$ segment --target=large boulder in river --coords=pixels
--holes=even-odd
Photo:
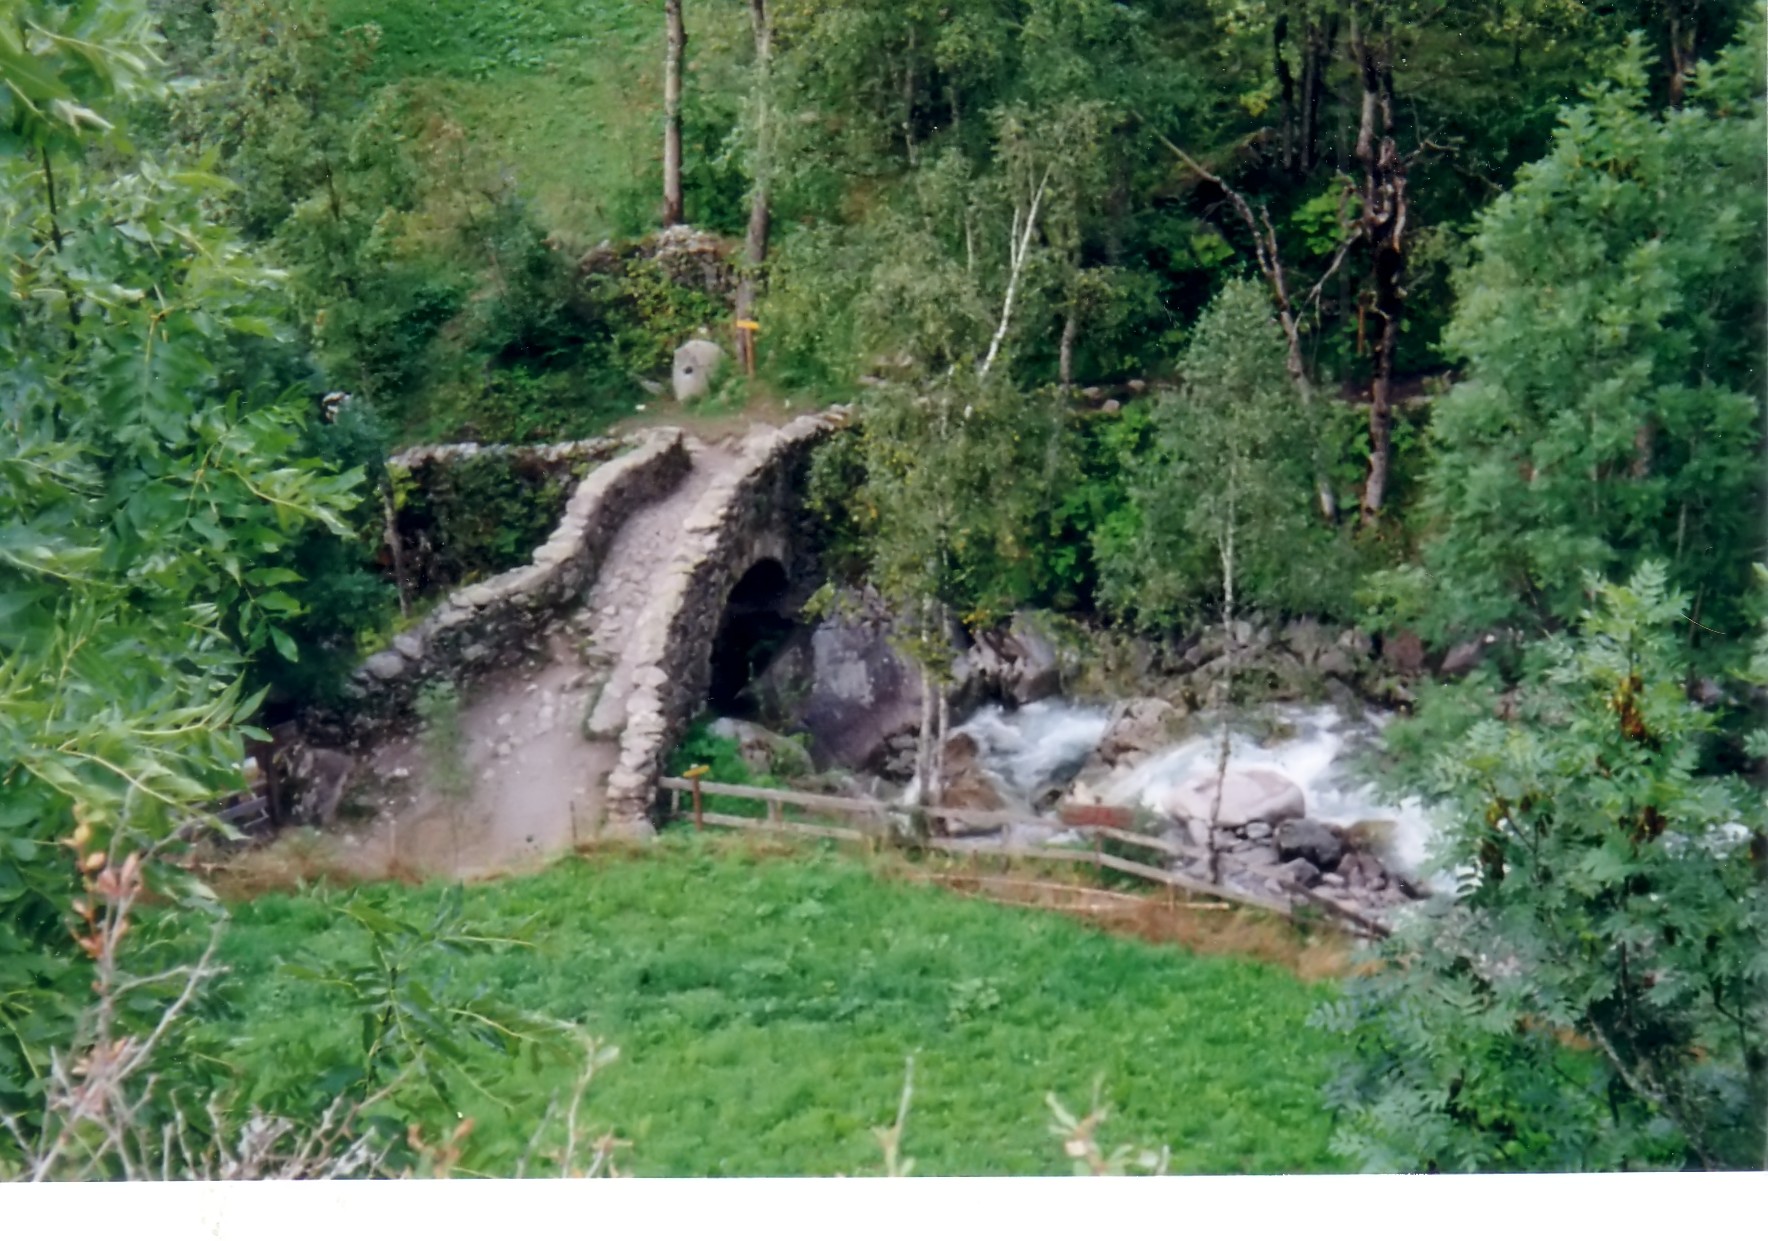
[[[956,808],[979,810],[1006,810],[1008,805],[998,786],[982,766],[980,744],[972,735],[960,732],[949,735],[945,743],[942,756],[943,779],[938,800],[941,805]],[[947,827],[952,835],[966,834],[964,825],[947,822]]]
[[[1299,818],[1283,824],[1277,830],[1276,841],[1279,858],[1285,862],[1302,858],[1322,872],[1334,871],[1346,853],[1343,842],[1330,826],[1310,819]]]
[[[1137,698],[1119,703],[1115,708],[1097,750],[1098,758],[1108,766],[1135,761],[1163,750],[1172,743],[1185,712],[1171,703],[1158,698]]]
[[[984,703],[995,699],[1013,706],[1022,706],[1054,696],[1061,691],[1061,666],[1056,646],[1030,613],[1016,613],[1006,630],[981,630],[965,639],[962,634],[954,635],[959,649],[953,661],[952,673],[954,682],[950,700],[953,711],[963,716]]]
[[[919,732],[921,705],[920,675],[889,645],[887,618],[863,615],[831,618],[819,625],[811,639],[810,685],[799,715],[800,727],[811,737],[811,753],[820,765],[860,770],[875,767],[890,757],[892,740]]]
[[[1234,829],[1255,822],[1275,824],[1302,817],[1306,813],[1305,796],[1301,788],[1279,772],[1258,768],[1230,769],[1221,784],[1220,803],[1216,808],[1217,778],[1214,774],[1197,777],[1171,790],[1160,809],[1175,818],[1209,823],[1214,808],[1216,825]]]
[[[1016,613],[1003,642],[1003,652],[1008,658],[1003,688],[1010,702],[1016,705],[1024,705],[1057,695],[1061,687],[1060,665],[1055,645],[1028,613]]]

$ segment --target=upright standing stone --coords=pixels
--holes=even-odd
[[[705,396],[725,358],[724,350],[714,342],[696,338],[681,345],[675,352],[673,362],[672,381],[675,398],[684,403]]]

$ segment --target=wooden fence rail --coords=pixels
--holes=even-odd
[[[1273,881],[1292,901],[1230,888],[1105,852],[1104,841],[1111,840],[1180,860],[1207,861],[1208,852],[1196,846],[1134,832],[1107,820],[1130,821],[1127,812],[1107,813],[1107,808],[1077,807],[1072,822],[1005,812],[934,806],[912,807],[878,801],[703,780],[704,768],[693,768],[683,777],[663,777],[659,787],[671,793],[674,813],[681,812],[680,794],[690,793],[695,829],[708,825],[858,842],[881,839],[889,823],[911,824],[916,816],[974,828],[1001,828],[1027,824],[1077,832],[1090,839],[1091,848],[1021,846],[972,839],[931,836],[917,842],[920,846],[952,854],[1087,864],[1217,901],[1261,909],[1295,921],[1298,903],[1312,906],[1361,935],[1384,939],[1389,933],[1387,926],[1267,868],[1248,867],[1255,877]],[[704,795],[728,796],[765,803],[765,814],[760,818],[709,811],[703,808]],[[784,807],[836,815],[859,824],[847,827],[813,824],[785,818]]]

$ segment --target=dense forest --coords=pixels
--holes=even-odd
[[[817,450],[807,481],[832,587],[881,601],[932,687],[954,675],[939,636],[1044,614],[1097,642],[1163,643],[1304,618],[1430,652],[1488,651],[1467,675],[1420,676],[1389,732],[1389,781],[1440,809],[1442,859],[1464,882],[1327,984],[1264,973],[1237,991],[1215,961],[946,909],[919,892],[893,905],[852,862],[820,856],[779,874],[714,851],[653,863],[755,889],[770,912],[844,901],[887,941],[863,978],[805,950],[823,1021],[879,1020],[846,1072],[887,1081],[877,1119],[889,1119],[923,986],[885,976],[941,936],[971,937],[988,970],[924,983],[943,1029],[993,1055],[978,1029],[1031,1023],[1088,1042],[1075,1013],[1115,1002],[1081,981],[1046,1004],[1008,981],[1022,954],[1122,973],[1125,1038],[1158,1048],[1170,981],[1294,1014],[1281,1089],[1234,1061],[1214,1120],[1163,1134],[1169,1113],[1130,1104],[1131,1140],[1174,1142],[1180,1171],[1761,1168],[1768,1124],[1768,568],[1763,362],[1768,341],[1768,10],[1750,0],[1170,0],[0,0],[0,792],[0,1172],[28,1178],[371,1175],[609,1169],[620,1143],[579,1138],[578,1101],[609,1086],[608,1132],[721,1057],[765,1053],[644,1003],[654,976],[757,971],[767,937],[639,968],[601,942],[608,990],[578,992],[520,952],[531,938],[604,933],[563,914],[573,871],[481,886],[219,896],[186,861],[270,724],[342,698],[352,669],[395,638],[415,607],[386,547],[409,481],[387,462],[412,444],[546,444],[607,434],[637,416],[744,421],[843,404],[847,424]],[[508,567],[538,542],[532,496],[490,476],[450,501],[479,524],[452,580]],[[679,1100],[654,1119],[670,1172],[819,1173],[786,1142],[699,1164],[694,1126],[728,1126],[729,1114]],[[299,1026],[296,977],[343,997],[352,1037],[279,1066],[268,1013]],[[717,942],[719,918],[633,889],[603,911],[638,954],[679,925]],[[693,409],[663,394],[676,347],[704,334],[740,360]],[[653,257],[660,228],[713,238],[720,278],[683,281]],[[928,1155],[965,1156],[941,1108],[1020,1126],[974,1085],[930,1113]],[[1056,1110],[1083,1169],[1134,1170],[1092,1143],[1092,1122]],[[595,1019],[622,1026],[623,1060],[671,1066],[624,1088]],[[485,1163],[453,1119],[483,1095]],[[729,1104],[814,1113],[806,1093]],[[894,1172],[905,1117],[879,1135]],[[1035,1111],[1050,1081],[1014,1075]],[[790,1021],[760,999],[741,1022]]]

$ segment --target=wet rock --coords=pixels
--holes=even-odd
[[[1139,698],[1122,702],[1115,707],[1097,751],[1099,759],[1111,767],[1124,762],[1133,762],[1160,751],[1172,743],[1177,727],[1186,713],[1165,700],[1153,698]]]
[[[979,810],[1005,810],[1008,804],[993,780],[982,766],[980,746],[974,737],[962,732],[950,735],[945,742],[942,756],[943,780],[939,799],[941,804],[957,808]]]
[[[1235,858],[1248,866],[1264,869],[1277,867],[1281,861],[1278,851],[1274,846],[1262,843],[1244,842],[1235,852]]]
[[[1385,637],[1382,646],[1382,660],[1395,670],[1405,675],[1415,675],[1423,669],[1425,660],[1424,648],[1420,636],[1409,630],[1400,630]]]
[[[888,615],[871,605],[855,617],[831,619],[818,627],[811,639],[810,688],[800,715],[801,726],[811,737],[811,753],[820,765],[845,767],[854,770],[871,769],[887,761],[893,741],[906,738],[912,774],[912,753],[920,725],[921,691],[919,674],[889,645]]]
[[[370,657],[363,663],[361,671],[370,678],[379,681],[393,681],[400,677],[406,666],[406,659],[394,650],[384,650]]]
[[[1014,616],[1004,643],[1008,664],[1005,676],[1004,688],[1010,701],[1018,705],[1035,702],[1060,692],[1060,668],[1055,645],[1030,614],[1021,612]]]
[[[1274,870],[1284,878],[1303,887],[1314,887],[1322,877],[1320,869],[1305,857],[1295,857],[1276,866]]]
[[[1209,820],[1213,809],[1218,827],[1238,828],[1255,821],[1274,824],[1301,817],[1306,813],[1305,796],[1301,788],[1279,772],[1256,768],[1228,770],[1221,786],[1219,808],[1216,804],[1217,777],[1213,774],[1197,777],[1170,791],[1161,809],[1175,818]]]
[[[1339,835],[1348,848],[1375,855],[1385,852],[1391,845],[1397,826],[1392,820],[1359,820],[1340,830]]]
[[[1490,647],[1496,643],[1496,636],[1488,633],[1478,638],[1455,645],[1445,655],[1440,670],[1444,677],[1456,677],[1468,672],[1481,663]]]
[[[1351,887],[1377,891],[1386,888],[1388,883],[1387,872],[1378,859],[1366,853],[1352,850],[1346,853],[1337,867],[1337,873],[1343,876]]]
[[[1329,872],[1337,866],[1345,853],[1344,844],[1329,825],[1310,819],[1301,818],[1281,825],[1277,828],[1276,843],[1281,860],[1304,859],[1322,871]]]

